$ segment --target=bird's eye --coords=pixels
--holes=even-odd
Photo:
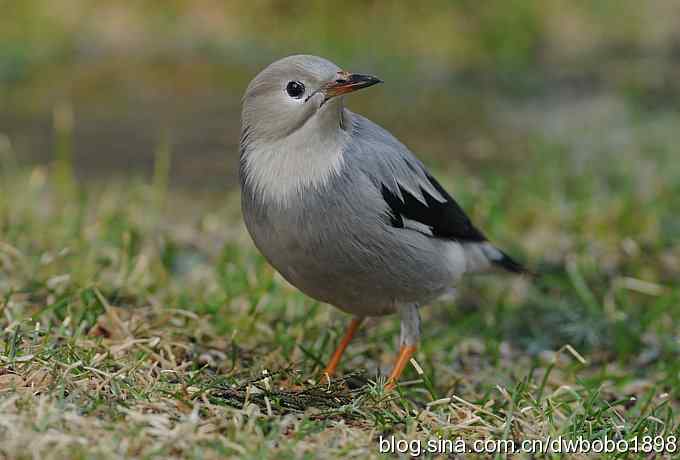
[[[286,87],[286,91],[289,96],[297,99],[301,98],[305,90],[305,85],[298,81],[290,81]]]

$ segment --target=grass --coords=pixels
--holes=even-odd
[[[445,300],[424,310],[424,341],[398,392],[386,394],[381,384],[396,352],[398,321],[388,318],[372,322],[351,345],[341,367],[345,376],[329,383],[318,376],[347,319],[342,315],[303,296],[272,271],[252,246],[240,220],[237,194],[199,196],[168,188],[169,150],[159,147],[155,179],[150,184],[141,179],[83,185],[75,182],[64,157],[53,167],[16,167],[9,142],[2,144],[0,194],[0,452],[1,458],[344,458],[377,458],[380,436],[408,439],[531,439],[552,436],[625,439],[680,435],[680,330],[680,247],[677,240],[680,178],[677,162],[660,134],[643,128],[637,142],[645,147],[590,161],[588,172],[567,152],[570,146],[535,137],[523,162],[533,165],[529,176],[523,167],[471,176],[442,174],[444,181],[488,232],[515,241],[510,247],[544,275],[538,280],[497,276],[469,280],[455,300]],[[554,454],[543,458],[581,458]]]
[[[43,0],[8,3],[0,20],[0,149],[0,459],[53,458],[377,458],[380,439],[542,439],[548,436],[623,439],[680,436],[680,176],[676,64],[677,21],[669,2],[610,1],[579,5],[566,2],[438,2],[428,7],[345,1],[342,11],[329,5],[282,6],[275,2],[174,2],[161,8],[148,2],[103,6],[87,1],[56,9]],[[224,175],[208,156],[201,170],[195,149],[237,151],[223,142],[238,138],[236,116],[242,89],[259,67],[292,50],[320,54],[357,69],[378,69],[391,88],[353,99],[351,105],[395,131],[425,159],[487,234],[542,275],[538,280],[497,275],[466,280],[455,299],[443,300],[423,310],[424,340],[397,393],[387,394],[381,386],[395,356],[399,327],[396,317],[367,323],[347,351],[338,379],[328,382],[318,376],[349,318],[300,294],[277,275],[256,252],[242,225],[236,191],[198,192],[172,188],[174,161],[198,172],[197,182],[224,184]],[[110,157],[126,151],[144,156],[135,140],[156,131],[158,141],[152,178],[120,177],[90,184],[75,180],[84,158],[110,176]],[[27,146],[50,136],[39,129],[21,133],[29,114],[40,114],[38,126],[54,124],[53,137],[37,150],[54,163],[33,167],[18,161],[34,153]],[[155,98],[179,103],[147,112],[144,101]],[[537,458],[579,458],[584,456],[551,454]],[[655,458],[631,453],[609,458]],[[212,108],[200,96],[225,102]],[[184,155],[173,158],[187,138]]]

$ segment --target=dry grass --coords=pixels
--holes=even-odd
[[[237,458],[377,458],[380,436],[411,440],[520,440],[560,436],[593,440],[680,436],[680,180],[677,58],[678,8],[667,1],[551,2],[439,2],[427,8],[405,3],[386,12],[381,2],[348,2],[340,15],[335,4],[285,6],[278,2],[102,2],[26,0],[0,3],[0,130],[0,459]],[[346,317],[301,295],[273,272],[255,250],[242,225],[236,196],[168,191],[169,171],[193,171],[194,182],[223,184],[234,178],[227,151],[237,152],[239,99],[243,88],[259,67],[293,50],[324,55],[352,68],[374,70],[392,86],[350,103],[394,131],[430,163],[446,169],[437,174],[486,232],[543,275],[538,281],[498,276],[471,280],[460,287],[460,296],[423,309],[424,339],[397,392],[385,393],[382,382],[395,354],[399,327],[395,318],[378,319],[362,329],[343,359],[340,377],[329,382],[319,374],[341,333]],[[111,181],[111,164],[143,166],[151,154],[149,138],[160,139],[152,183],[127,176]],[[73,162],[101,170],[109,182],[84,185],[73,179]],[[57,160],[47,167],[17,167],[17,156]],[[673,458],[673,454],[628,454],[609,458]],[[588,455],[524,455],[515,458],[582,458]],[[150,112],[149,101],[163,101]]]
[[[2,205],[3,239],[0,247],[2,351],[0,355],[0,453],[6,458],[220,458],[226,456],[258,457],[377,457],[377,436],[387,434],[409,439],[462,438],[522,439],[552,435],[623,436],[677,432],[678,388],[665,385],[669,378],[650,349],[632,350],[628,358],[619,360],[614,350],[583,344],[585,360],[571,347],[532,356],[520,342],[489,322],[488,311],[471,315],[464,294],[459,313],[442,313],[441,306],[427,310],[425,347],[417,356],[419,363],[399,393],[386,394],[374,371],[354,372],[330,383],[318,378],[319,364],[327,355],[341,328],[326,329],[328,311],[302,297],[268,269],[247,243],[232,202],[223,209],[196,210],[171,218],[155,212],[159,194],[142,184],[104,189],[62,200],[42,168],[28,176],[19,174],[5,183]],[[351,349],[344,369],[388,366],[397,325],[385,320],[368,331]],[[493,286],[479,286],[490,297],[521,314],[537,298],[525,280],[514,280],[510,292],[494,292]],[[662,303],[669,288],[628,279],[628,290],[638,290]],[[568,275],[575,283],[577,298],[592,296],[578,264],[574,258]],[[672,327],[674,312],[662,313],[658,327]],[[491,331],[465,334],[488,323]],[[562,289],[547,282],[540,290]],[[225,247],[216,257],[211,247]],[[662,332],[649,341],[666,340]]]
[[[236,194],[220,200],[168,191],[161,173],[151,186],[141,181],[80,187],[72,181],[67,163],[55,168],[15,169],[6,150],[0,157],[0,458],[377,458],[380,435],[408,439],[524,439],[561,436],[594,439],[679,435],[680,392],[679,300],[680,250],[677,239],[680,172],[666,141],[674,134],[655,123],[653,131],[642,123],[639,145],[590,163],[589,175],[583,172],[583,157],[562,154],[570,145],[536,141],[530,154],[533,174],[507,172],[486,177],[484,194],[477,179],[461,177],[448,185],[491,234],[517,235],[515,248],[525,248],[530,264],[544,274],[535,284],[521,278],[495,277],[469,281],[454,302],[447,300],[424,310],[424,343],[398,392],[386,393],[381,385],[396,350],[397,321],[388,319],[373,322],[352,344],[342,365],[345,377],[329,382],[318,375],[341,331],[345,318],[298,293],[271,270],[253,248],[241,224]],[[544,458],[580,458],[577,454]]]

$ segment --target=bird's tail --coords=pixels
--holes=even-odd
[[[532,272],[511,257],[503,251],[499,249],[489,242],[486,241],[478,243],[468,243],[463,245],[465,253],[467,265],[467,270],[472,273],[485,272],[495,267],[514,273],[521,274],[532,274]]]

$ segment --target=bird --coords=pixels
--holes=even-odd
[[[344,352],[365,318],[394,314],[400,317],[399,352],[385,387],[392,391],[418,346],[421,334],[420,307],[454,290],[465,274],[488,272],[495,268],[518,274],[527,273],[526,268],[492,243],[471,221],[461,207],[413,153],[386,129],[345,107],[344,98],[351,93],[383,82],[378,77],[344,70],[329,60],[317,56],[300,54],[279,59],[259,72],[248,85],[242,100],[239,172],[242,212],[245,225],[255,245],[267,261],[290,283],[309,297],[336,307],[353,316],[346,331],[323,372],[329,380],[334,375]]]

